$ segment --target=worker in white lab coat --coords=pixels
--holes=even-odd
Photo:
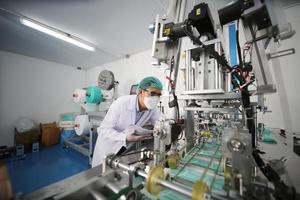
[[[154,77],[145,77],[139,84],[136,95],[132,95],[122,96],[113,102],[99,128],[97,129],[98,135],[94,151],[92,163],[92,168],[104,162],[105,156],[111,153],[117,153],[123,146],[126,147],[129,142],[134,142],[146,139],[149,139],[149,135],[139,135],[135,134],[136,129],[143,126],[149,122],[153,124],[160,118],[160,112],[157,106],[160,100],[162,85],[161,81]]]

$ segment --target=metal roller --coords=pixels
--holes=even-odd
[[[176,169],[178,166],[180,162],[180,158],[178,154],[179,153],[175,153],[170,155],[169,155],[167,159],[168,166],[172,169]]]
[[[206,192],[207,194],[209,190],[209,188],[206,183],[201,181],[198,181],[194,183],[192,193],[192,200],[204,200],[206,196]]]
[[[152,168],[149,173],[146,180],[146,188],[149,193],[153,195],[157,195],[159,194],[161,190],[161,186],[159,184],[160,181],[164,179],[164,171],[162,166],[156,166]]]

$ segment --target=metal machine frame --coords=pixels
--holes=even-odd
[[[107,155],[98,176],[90,179],[79,187],[51,196],[55,199],[78,199],[83,198],[104,199],[108,198],[133,199],[213,199],[298,199],[299,195],[293,186],[287,185],[272,166],[261,158],[259,150],[256,146],[256,134],[255,111],[257,103],[250,102],[251,91],[247,89],[255,80],[251,73],[252,65],[240,59],[237,66],[230,66],[223,56],[222,41],[217,33],[206,27],[214,27],[207,4],[197,4],[189,14],[188,19],[184,19],[187,0],[179,0],[176,9],[175,23],[166,21],[165,16],[161,21],[158,15],[153,26],[154,30],[153,47],[152,55],[156,64],[166,63],[170,71],[169,80],[169,93],[174,99],[168,103],[170,108],[176,108],[178,115],[170,116],[164,116],[155,124],[153,132],[154,142],[153,149],[141,149],[130,152]],[[254,47],[253,67],[258,86],[257,95],[275,91],[269,74],[263,40],[267,38],[284,39],[292,36],[291,29],[282,28],[280,21],[272,9],[272,0],[239,0],[219,10],[221,25],[240,19],[243,15],[243,26],[248,40]],[[180,56],[181,52],[185,52],[185,91],[179,95],[175,93],[178,73]],[[267,37],[257,35],[253,31],[256,13],[265,14],[266,20],[256,25],[267,32]],[[180,119],[178,101],[184,101],[185,120]],[[182,43],[183,37],[191,39],[190,43]],[[223,184],[221,190],[217,190],[219,181]],[[206,37],[201,42],[201,35]]]
[[[75,138],[68,139],[64,141],[64,143],[65,147],[69,148],[69,147],[88,157],[89,159],[89,163],[91,166],[94,148],[94,143],[95,139],[94,138],[95,134],[95,130],[101,125],[101,121],[103,120],[105,113],[99,115],[99,112],[91,112],[93,113],[88,113],[89,119],[91,126],[89,133],[90,134],[80,136],[76,136]]]
[[[105,102],[110,104],[104,109],[100,110],[99,104],[93,105],[95,104],[88,104],[85,102],[80,104],[82,107],[82,113],[88,114],[90,128],[89,133],[78,136],[76,136],[73,138],[65,140],[64,143],[65,147],[69,147],[88,157],[89,159],[89,163],[91,166],[93,156],[95,140],[95,137],[97,133],[97,127],[99,127],[107,112],[111,103],[117,98],[118,94],[118,82],[114,80],[114,74],[106,69],[99,74],[98,79],[98,84],[102,89],[107,91],[113,89],[113,95],[110,97],[103,97]],[[95,110],[91,112],[90,108],[94,108]]]

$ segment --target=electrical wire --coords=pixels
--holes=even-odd
[[[246,42],[245,45],[246,43],[250,45],[250,47],[247,52],[246,51],[245,58],[246,58],[248,51],[250,55],[250,59],[249,62],[252,62],[252,58],[253,46],[253,42],[257,39],[256,38],[256,37],[258,30],[257,26],[256,28],[255,26],[254,37],[252,41],[254,41],[252,42]]]
[[[182,130],[181,126],[179,126],[180,131],[180,135],[178,136],[177,140],[181,140],[183,136],[183,128]],[[179,136],[180,136],[180,137],[179,138]]]
[[[202,43],[199,39],[199,38],[194,36],[187,28],[188,27],[184,27],[183,30],[188,37],[196,44],[199,45],[200,48],[202,48],[208,52],[211,56],[217,60],[218,64],[219,64],[225,68],[226,70],[231,71],[231,68],[228,63],[224,58],[225,57],[220,56],[215,50],[212,50]]]
[[[243,62],[241,54],[241,49],[239,41],[239,18],[237,21],[236,37],[236,41],[238,54],[239,62],[239,66],[241,67],[243,66]]]

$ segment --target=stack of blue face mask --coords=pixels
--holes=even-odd
[[[263,132],[262,133],[262,142],[274,144],[278,144],[277,143],[273,136],[272,130],[269,128],[264,128]]]

